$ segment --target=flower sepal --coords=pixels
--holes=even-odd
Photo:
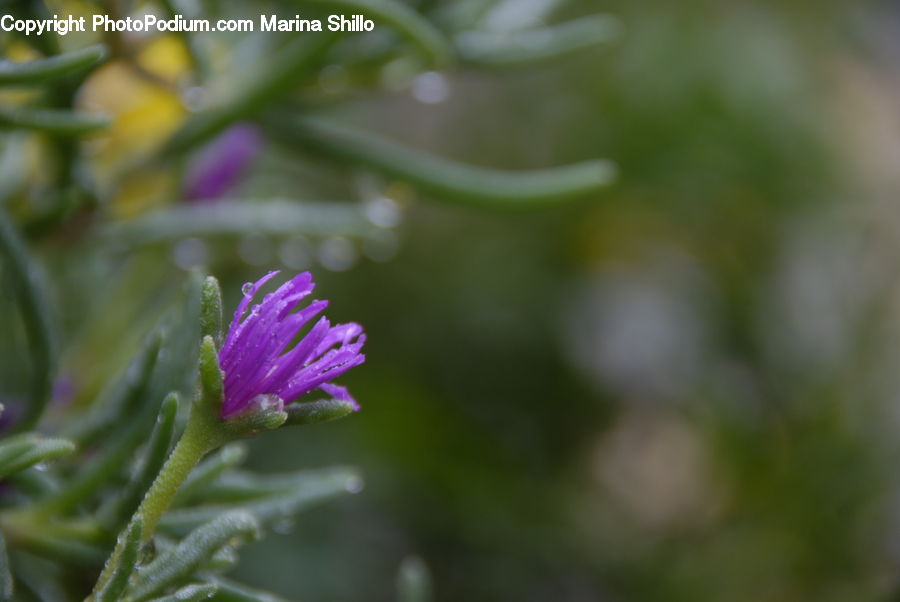
[[[199,405],[201,410],[213,416],[218,416],[224,400],[224,374],[220,366],[216,346],[211,335],[205,335],[201,342],[199,354],[199,365],[200,387],[195,405]]]
[[[283,425],[288,418],[288,414],[285,410],[283,401],[279,396],[268,394],[262,394],[252,399],[239,414],[233,415],[222,421],[223,427],[233,438],[243,438],[253,436],[263,431],[276,429]]]
[[[200,311],[200,326],[201,338],[208,336],[212,337],[217,347],[221,346],[223,340],[222,325],[223,321],[222,298],[221,289],[217,279],[212,276],[207,276],[204,281],[201,288]]]
[[[350,415],[358,411],[359,407],[354,401],[338,399],[325,399],[314,401],[288,404],[285,408],[287,415],[286,425],[307,425],[333,421]]]

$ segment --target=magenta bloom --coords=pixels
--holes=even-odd
[[[227,195],[241,180],[250,166],[263,149],[263,138],[257,127],[247,124],[238,124],[228,129],[209,144],[192,163],[186,179],[186,197],[192,201],[215,200]]]
[[[219,361],[224,374],[224,403],[221,416],[226,419],[241,413],[258,395],[275,395],[288,404],[317,388],[333,398],[356,403],[345,387],[334,385],[330,381],[365,361],[365,356],[360,352],[366,338],[360,325],[353,323],[332,326],[323,315],[292,348],[288,348],[306,324],[327,307],[328,301],[315,301],[297,311],[292,312],[316,287],[309,272],[299,274],[268,295],[244,317],[253,298],[262,286],[280,272],[274,270],[255,283],[244,284],[244,295],[235,313],[219,355]]]

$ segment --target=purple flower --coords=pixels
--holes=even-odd
[[[291,349],[287,350],[304,326],[327,307],[328,301],[315,301],[295,312],[302,300],[311,294],[315,286],[309,271],[299,274],[279,287],[276,291],[265,296],[261,303],[248,307],[261,287],[280,272],[274,270],[256,282],[244,284],[243,298],[238,306],[219,354],[220,365],[224,373],[224,403],[221,416],[226,419],[241,413],[260,395],[275,395],[286,404],[317,388],[333,398],[353,403],[358,411],[358,406],[345,387],[334,385],[330,381],[365,361],[365,356],[360,352],[366,338],[360,325],[353,323],[332,326],[323,315]]]
[[[262,150],[263,140],[257,128],[248,124],[238,124],[227,130],[211,142],[200,154],[189,169],[186,186],[186,195],[189,200],[213,200],[224,196],[237,184],[249,165]]]

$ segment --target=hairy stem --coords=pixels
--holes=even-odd
[[[218,417],[196,404],[192,409],[188,423],[182,436],[133,515],[129,525],[139,516],[143,524],[141,540],[145,542],[151,538],[160,519],[171,504],[179,487],[205,455],[223,444],[228,439],[223,434]],[[100,590],[112,574],[125,545],[125,538],[119,538],[115,548],[106,563],[90,599]]]

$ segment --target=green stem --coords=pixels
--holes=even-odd
[[[143,525],[141,541],[146,542],[151,538],[160,519],[171,504],[179,487],[206,454],[225,443],[227,439],[219,422],[218,416],[199,404],[194,404],[185,431],[132,517],[131,522],[137,517],[141,518]],[[125,538],[120,537],[101,574],[94,589],[93,597],[100,590],[112,574],[125,545]]]

